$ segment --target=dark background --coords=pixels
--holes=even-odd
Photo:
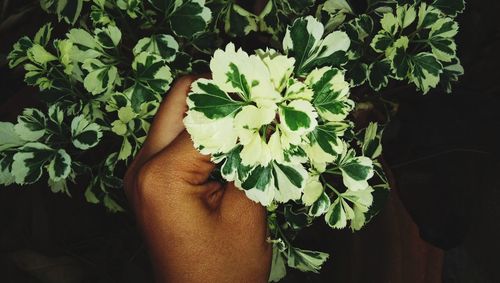
[[[384,155],[394,174],[398,193],[405,207],[418,227],[421,237],[444,251],[442,273],[444,282],[500,282],[499,260],[500,176],[500,40],[500,2],[493,0],[474,1],[468,0],[466,12],[458,17],[460,32],[457,38],[458,52],[466,71],[451,95],[436,90],[423,97],[410,90],[404,90],[392,97],[400,101],[400,112],[385,133]],[[0,188],[0,282],[65,282],[151,282],[151,271],[146,252],[130,214],[112,214],[97,206],[86,204],[76,192],[73,197],[53,194],[44,185]],[[330,282],[335,278],[337,282],[384,282],[371,275],[385,266],[384,249],[376,247],[389,240],[382,234],[377,232],[394,210],[387,209],[362,231],[354,234],[348,231],[331,231],[320,225],[307,231],[302,241],[314,240],[317,245],[332,254],[321,275],[309,275],[293,272],[285,282]],[[49,18],[35,5],[25,14],[16,14],[24,4],[29,6],[32,1],[9,1],[9,6],[0,16],[0,121],[13,121],[24,107],[36,105],[37,91],[24,85],[22,70],[9,71],[5,58],[15,41],[23,35],[32,35]],[[357,256],[366,257],[371,269],[357,269],[353,265]],[[352,245],[356,242],[363,241],[369,244],[361,245]],[[7,2],[0,1],[0,8]]]

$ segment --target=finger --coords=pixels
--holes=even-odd
[[[159,107],[149,131],[148,136],[141,150],[141,158],[146,159],[146,160],[164,148],[174,140],[184,129],[183,119],[187,109],[186,99],[192,83],[196,78],[195,76],[185,76],[177,80],[169,93]]]
[[[149,130],[148,135],[141,149],[135,157],[133,161],[128,168],[124,178],[125,188],[125,192],[128,197],[133,200],[134,184],[135,184],[138,171],[149,158],[164,148],[174,140],[184,129],[184,125],[182,121],[184,114],[187,109],[186,98],[190,88],[191,83],[197,78],[193,76],[186,76],[177,80],[164,100],[161,104],[156,114],[153,122]]]

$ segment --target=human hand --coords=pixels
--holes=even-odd
[[[270,270],[272,249],[267,240],[266,211],[262,206],[249,200],[242,191],[238,190],[232,183],[224,184],[208,180],[210,174],[215,167],[208,156],[201,155],[194,147],[188,133],[185,131],[182,119],[187,109],[186,97],[194,77],[183,77],[178,80],[160,107],[144,145],[129,167],[125,177],[125,190],[147,243],[158,282],[267,282]]]

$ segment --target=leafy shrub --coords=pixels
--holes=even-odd
[[[266,206],[274,252],[271,280],[276,281],[285,276],[285,265],[304,271],[318,272],[329,254],[293,247],[292,242],[300,230],[311,225],[315,218],[322,216],[331,228],[359,230],[380,210],[390,187],[379,160],[382,152],[381,140],[384,125],[371,122],[365,126],[355,115],[381,99],[382,92],[398,83],[410,85],[425,94],[439,85],[451,93],[451,84],[463,73],[454,40],[459,28],[454,18],[466,8],[463,0],[368,0],[364,3],[344,0],[301,0],[287,1],[269,0],[260,14],[256,15],[231,0],[76,0],[40,0],[41,8],[55,15],[68,32],[62,38],[53,38],[53,23],[47,23],[32,37],[21,37],[8,57],[10,67],[24,67],[26,84],[38,87],[45,107],[25,109],[15,124],[0,121],[0,184],[29,184],[46,181],[54,193],[80,193],[74,184],[87,184],[83,193],[88,202],[102,204],[112,211],[122,211],[121,191],[124,169],[141,147],[160,102],[174,79],[184,74],[213,72],[213,79],[196,81],[188,98],[189,112],[184,122],[197,148],[204,154],[211,154],[225,180],[233,181],[252,199]],[[254,53],[250,55],[230,42]]]

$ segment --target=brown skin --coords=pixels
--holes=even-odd
[[[158,282],[267,282],[270,270],[272,251],[270,244],[266,241],[267,235],[266,213],[263,207],[251,201],[231,183],[226,185],[207,180],[214,167],[209,156],[202,155],[195,150],[188,134],[184,128],[182,120],[187,109],[186,98],[191,84],[195,78],[190,76],[181,78],[177,81],[160,107],[144,145],[128,169],[125,179],[125,190],[135,214],[140,228],[147,242]]]

